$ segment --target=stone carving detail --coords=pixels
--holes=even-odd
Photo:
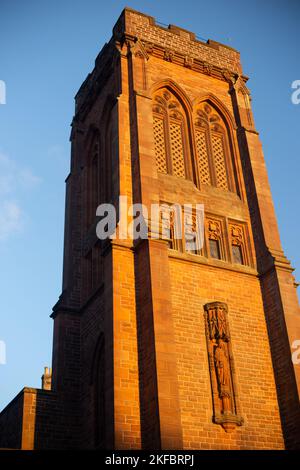
[[[164,52],[164,58],[166,61],[173,62],[174,54],[174,52],[170,50],[167,50],[167,48]]]
[[[139,57],[144,59],[147,61],[149,60],[149,56],[145,47],[141,41],[135,38],[127,38],[125,42],[126,42],[128,47],[130,48],[130,52],[136,57]]]
[[[143,42],[144,47],[147,53],[149,54],[153,54],[154,46],[154,45],[148,42]]]
[[[230,86],[230,90],[234,87],[237,79],[237,74],[235,74],[230,71],[226,68],[223,68],[222,71],[222,75],[224,79],[228,82]]]
[[[246,78],[239,75],[235,83],[235,87],[239,90],[243,91],[243,93],[248,95],[249,97],[250,95],[250,91],[248,87],[247,87],[245,82],[246,82],[247,79]]]
[[[243,238],[244,240],[242,227],[241,227],[237,225],[231,225],[230,228],[231,239],[232,245],[236,245],[241,246],[243,243]]]
[[[207,223],[208,231],[208,238],[211,239],[216,240],[220,240],[221,238],[222,233],[221,224],[219,221],[211,219],[208,219]]]
[[[210,374],[212,387],[213,409],[213,420],[216,424],[220,424],[226,432],[233,431],[235,427],[243,424],[243,419],[239,413],[237,395],[236,390],[234,366],[231,348],[231,342],[227,317],[227,304],[220,302],[213,302],[205,305],[205,322]]]
[[[205,61],[203,61],[203,70],[205,74],[210,75],[212,74],[212,65],[209,63]]]
[[[242,125],[246,125],[250,127],[250,128],[254,126],[252,114],[251,109],[251,96],[250,91],[246,85],[246,79],[240,75],[238,75],[234,83],[232,83],[229,92],[236,95],[240,108],[241,117]]]
[[[194,64],[194,59],[192,57],[188,56],[187,55],[184,59],[184,66],[188,68],[192,69]]]
[[[230,240],[232,252],[232,258],[234,263],[242,264],[246,265],[250,265],[251,256],[250,255],[249,248],[247,248],[247,243],[245,237],[245,233],[244,229],[242,225],[234,224],[229,224],[229,230]]]

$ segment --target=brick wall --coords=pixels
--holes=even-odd
[[[16,397],[0,414],[0,447],[6,448],[27,450],[40,449],[57,449],[73,447],[75,442],[74,435],[74,430],[67,426],[71,409],[67,410],[58,394],[52,391],[43,390],[25,387]],[[76,418],[76,412],[73,407],[72,414]]]
[[[23,400],[24,402],[23,390],[1,411],[0,416],[0,448],[8,448],[17,449],[21,448],[22,434]]]
[[[180,404],[184,443],[184,448],[217,449],[279,449],[284,448],[269,344],[261,296],[259,279],[254,275],[241,273],[203,265],[186,259],[185,255],[177,256],[173,253],[170,259],[171,294],[174,318],[180,397]],[[227,433],[219,426],[212,423],[212,400],[206,342],[204,328],[204,304],[214,301],[221,301],[227,303],[229,324],[238,388],[238,397],[244,424],[231,433]]]

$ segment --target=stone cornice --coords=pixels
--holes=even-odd
[[[220,80],[228,82],[232,87],[238,80],[245,84],[248,80],[248,77],[240,74],[235,71],[233,71],[226,67],[221,67],[208,60],[205,60],[198,56],[191,54],[185,54],[170,46],[161,45],[150,41],[141,39],[137,36],[133,36],[132,34],[125,33],[119,38],[120,44],[126,44],[129,50],[136,54],[134,50],[136,44],[139,43],[142,47],[147,60],[152,56],[175,64],[187,68],[196,72],[211,76]]]
[[[244,126],[239,126],[237,129],[238,133],[245,132],[251,133],[257,135],[259,135],[259,133],[256,129]]]
[[[104,286],[103,282],[96,288],[95,288],[91,294],[81,306],[77,308],[68,306],[59,301],[55,305],[53,308],[53,311],[49,318],[55,319],[58,314],[65,314],[77,316],[81,315],[83,313],[87,306],[91,304],[100,292],[102,292],[104,288]]]
[[[51,313],[50,318],[55,319],[58,314],[64,314],[75,315],[79,315],[81,310],[80,308],[76,308],[65,306],[67,305],[62,305],[58,302],[53,308],[53,312]]]
[[[294,272],[294,268],[292,267],[290,262],[286,257],[282,251],[275,250],[269,249],[269,255],[268,260],[264,268],[259,274],[260,278],[268,274],[272,271],[274,270],[278,270],[285,271],[291,274]],[[296,282],[294,282],[295,285],[299,284]]]
[[[200,255],[184,253],[176,252],[173,250],[169,250],[168,254],[169,258],[173,259],[179,262],[185,263],[189,263],[206,266],[206,267],[219,269],[238,273],[251,276],[258,277],[258,271],[254,268],[244,265],[233,265],[227,261],[219,260],[209,260],[205,257]]]
[[[172,63],[189,69],[193,71],[208,75],[221,80],[225,81],[229,83],[236,81],[239,75],[233,72],[226,68],[222,68],[207,61],[194,57],[191,55],[185,55],[180,52],[175,50],[176,49],[168,48],[146,41],[142,41],[142,45],[143,44],[147,53],[152,56]]]

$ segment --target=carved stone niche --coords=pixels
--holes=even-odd
[[[221,302],[214,302],[204,305],[205,326],[208,354],[212,392],[213,406],[213,422],[222,426],[226,432],[230,432],[234,430],[236,426],[241,426],[243,423],[243,419],[240,415],[239,410],[234,363],[232,353],[228,322],[228,309],[226,304]]]

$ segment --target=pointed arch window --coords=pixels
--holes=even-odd
[[[96,213],[96,209],[99,203],[100,183],[100,138],[97,132],[92,141],[89,152],[88,170],[87,191],[87,209],[86,214],[87,228],[94,222]]]
[[[166,174],[170,174],[182,178],[189,178],[191,174],[189,163],[189,149],[187,131],[186,114],[182,105],[175,95],[166,89],[162,89],[154,96],[153,111],[153,127],[155,147],[156,163],[158,172]]]
[[[195,133],[196,155],[200,184],[218,187],[224,190],[234,191],[236,190],[232,173],[232,169],[230,155],[230,141],[226,125],[220,113],[208,103],[204,102],[196,109],[194,122],[195,126]]]

